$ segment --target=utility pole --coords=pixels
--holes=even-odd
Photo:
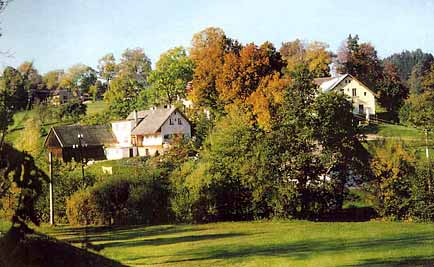
[[[426,152],[426,156],[428,163],[428,175],[429,173],[428,182],[428,191],[431,192],[431,181],[432,177],[431,170],[431,165],[429,152],[428,141],[428,129],[425,129],[425,138]]]
[[[73,145],[73,148],[77,148],[78,150],[81,164],[82,178],[83,186],[83,190],[86,188],[86,184],[84,170],[84,166],[85,162],[82,149],[84,148],[82,147],[87,147],[87,144],[83,144],[83,137],[84,137],[82,133],[78,133],[77,137],[78,139],[78,144]],[[84,232],[84,236],[82,244],[82,248],[86,250],[87,250],[87,242],[88,244],[87,235],[87,214],[85,214],[85,221]]]
[[[53,189],[53,167],[52,152],[49,152],[49,193],[49,197],[50,215],[50,225],[54,225],[54,208]]]

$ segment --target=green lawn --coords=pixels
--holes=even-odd
[[[95,102],[87,103],[87,114],[90,115],[91,115],[105,111],[108,107],[107,108],[107,103],[103,101],[97,101]]]
[[[146,227],[141,226],[109,228],[88,228],[88,239],[93,249],[100,255],[129,266],[313,266],[317,267],[328,266],[434,266],[434,224],[370,222],[356,223],[320,223],[301,221],[282,221],[280,222],[235,222],[193,225],[170,225]],[[63,227],[56,228],[42,228],[44,232],[59,239],[67,241],[79,247],[83,228]]]

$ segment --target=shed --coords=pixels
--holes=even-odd
[[[78,144],[78,134],[82,134],[82,144],[83,146],[81,152],[85,160],[101,160],[106,159],[104,148],[106,146],[116,144],[117,141],[109,125],[84,126],[78,125],[68,125],[64,126],[52,127],[49,132],[45,140],[44,145],[48,151],[53,153],[57,157],[62,159],[63,161],[68,162],[74,159],[79,162],[80,158],[80,150],[73,147]]]

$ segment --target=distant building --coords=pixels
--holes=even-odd
[[[335,77],[330,77],[320,78],[314,79],[314,83],[320,88],[322,92],[331,92],[329,91],[341,92],[348,96],[351,100],[353,104],[353,113],[365,116],[368,120],[370,115],[375,115],[375,107],[376,101],[374,92],[360,81],[348,73],[344,75],[339,75]]]
[[[61,105],[66,103],[69,101],[74,98],[74,96],[72,92],[68,90],[60,89],[55,91],[54,91],[51,97],[51,103],[54,105]]]
[[[108,159],[117,159],[135,156],[147,156],[164,153],[170,146],[171,139],[176,135],[180,135],[189,138],[191,137],[191,127],[190,123],[184,114],[175,107],[167,106],[166,107],[152,108],[148,110],[139,111],[132,112],[125,120],[121,121],[112,122],[112,131],[118,142],[116,144],[106,148],[106,154]]]

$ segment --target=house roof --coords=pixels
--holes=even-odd
[[[153,134],[159,131],[159,130],[169,117],[177,108],[175,107],[168,108],[155,108],[150,110],[142,111],[138,111],[138,117],[139,121],[137,126],[133,129],[132,134],[135,135],[140,135]],[[127,118],[127,120],[134,118],[134,114],[132,112]]]
[[[323,92],[328,92],[332,90],[339,84],[348,76],[353,77],[349,74],[343,74],[345,75],[340,75],[335,77],[331,77],[319,78],[314,79],[314,83],[320,87]]]
[[[77,125],[69,125],[65,126],[59,126],[51,128],[50,132],[45,140],[45,144],[47,144],[47,140],[54,135],[59,143],[61,147],[71,147],[78,143],[78,135],[80,132],[83,136],[82,143],[91,146],[98,146],[117,143],[116,139],[112,132],[110,126],[106,125],[85,126]]]

